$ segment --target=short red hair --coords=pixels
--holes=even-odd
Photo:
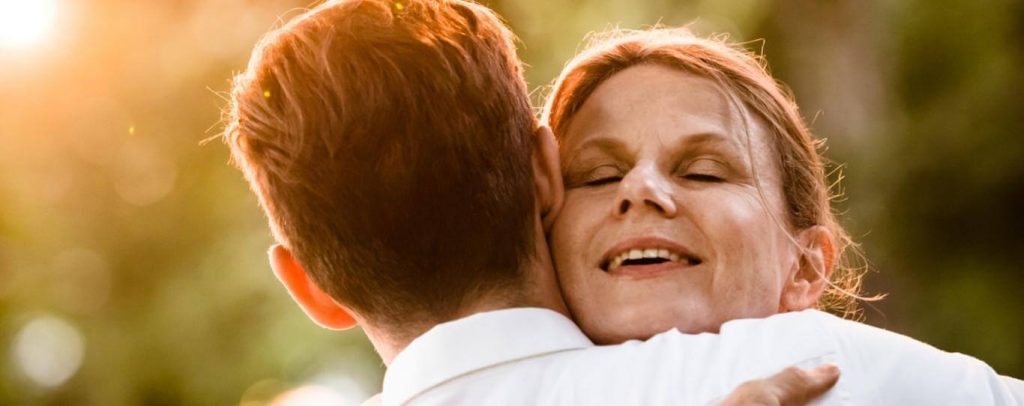
[[[518,282],[522,264],[533,250],[532,135],[537,126],[509,29],[486,7],[460,0],[353,0],[322,4],[266,35],[254,50],[248,69],[234,80],[226,137],[235,159],[259,197],[278,240],[287,245],[322,289],[343,304],[378,323],[395,325],[442,321],[454,315],[469,296]]]

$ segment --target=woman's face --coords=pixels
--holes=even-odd
[[[786,222],[779,172],[762,120],[737,109],[713,81],[658,65],[639,65],[615,74],[596,89],[572,120],[566,134],[561,134],[561,157],[566,185],[566,202],[550,234],[553,254],[567,303],[583,330],[599,343],[612,343],[634,338],[643,339],[674,327],[684,332],[715,332],[724,321],[740,318],[762,317],[779,312],[785,277],[797,264],[798,252],[781,224]]]

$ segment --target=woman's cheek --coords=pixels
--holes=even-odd
[[[580,229],[583,225],[580,218],[579,200],[570,193],[567,197],[561,213],[553,226],[550,238],[553,258],[555,259],[556,271],[563,282],[573,279],[573,273],[577,267],[583,253],[583,249],[581,245],[580,236],[585,234]]]
[[[558,216],[552,229],[549,238],[551,242],[551,253],[555,260],[555,271],[563,282],[568,277],[567,272],[571,269],[569,260],[570,254],[579,251],[577,247],[572,246],[574,240],[572,237],[575,233],[571,226],[577,225],[577,221],[574,221],[572,217],[577,214],[574,210],[574,203],[571,197],[567,196],[561,212]]]

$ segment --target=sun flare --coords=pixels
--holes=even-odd
[[[57,0],[0,0],[0,47],[25,48],[38,44],[46,38],[54,28],[57,11]]]

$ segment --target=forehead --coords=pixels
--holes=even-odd
[[[645,64],[631,67],[615,74],[600,84],[581,107],[562,136],[563,158],[582,143],[597,138],[617,139],[632,149],[657,148],[679,144],[690,138],[711,135],[744,156],[754,155],[759,164],[776,167],[763,118],[749,112],[742,102],[714,81],[682,70],[655,64]]]
[[[659,65],[650,64],[631,67],[615,74],[600,84],[585,102],[570,124],[566,141],[572,142],[574,138],[597,135],[606,136],[631,137],[641,134],[664,132],[683,134],[695,134],[710,133],[726,135],[732,140],[742,125],[740,121],[742,112],[737,112],[723,90],[713,81],[684,71]]]

